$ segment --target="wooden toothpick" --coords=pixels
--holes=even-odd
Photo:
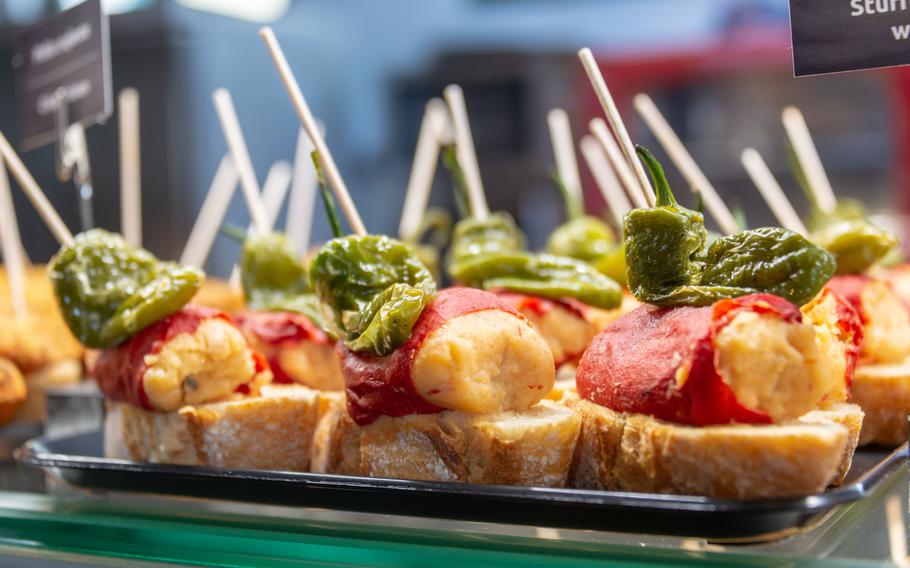
[[[469,199],[472,216],[484,220],[489,214],[489,209],[486,199],[478,164],[468,117],[466,106],[462,89],[457,85],[448,85],[444,90],[444,96],[448,104],[451,115],[457,159],[464,173],[465,183]]]
[[[69,245],[73,243],[73,236],[55,210],[45,195],[12,147],[5,136],[0,131],[0,156],[6,163],[17,182],[44,221],[60,245]]]
[[[760,192],[780,224],[785,228],[802,235],[808,235],[806,228],[797,214],[759,152],[753,148],[748,148],[742,151],[741,160],[750,177]]]
[[[580,142],[580,147],[582,154],[609,209],[617,227],[622,227],[624,215],[632,209],[631,205],[616,174],[608,161],[600,144],[592,135],[585,135]]]
[[[645,94],[638,94],[634,100],[634,105],[650,129],[695,193],[701,194],[706,208],[717,223],[723,233],[730,235],[739,231],[739,227],[732,213],[720,197],[711,183],[689,153],[650,97]]]
[[[142,247],[141,163],[140,140],[139,94],[135,88],[125,88],[118,95],[118,124],[119,128],[121,216],[121,233],[127,242],[138,247]]]
[[[441,147],[449,119],[449,115],[445,102],[438,98],[433,98],[427,103],[421,125],[399,226],[399,237],[407,241],[415,237],[426,210]]]
[[[651,185],[643,166],[637,156],[634,146],[600,70],[592,53],[589,48],[584,48],[577,52],[588,77],[602,106],[608,121],[623,153],[634,173],[641,190],[650,205],[654,205],[656,201]]]
[[[621,181],[636,208],[649,208],[650,204],[637,181],[614,138],[603,119],[595,118],[590,121],[589,128],[595,138],[601,145],[608,158],[611,165]]]
[[[804,171],[807,183],[820,210],[827,214],[834,212],[836,205],[836,197],[813,140],[804,117],[798,108],[790,106],[782,111],[782,121],[799,163]]]
[[[313,142],[324,170],[328,183],[332,189],[354,233],[360,235],[366,235],[366,229],[343,180],[328,147],[319,131],[318,125],[304,97],[297,81],[277,40],[272,29],[266,26],[260,29],[260,35],[264,41],[295,108],[301,123]]]

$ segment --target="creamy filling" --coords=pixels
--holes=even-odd
[[[823,354],[828,357],[828,364],[833,376],[844,378],[839,381],[832,381],[831,390],[823,396],[825,403],[845,402],[848,397],[847,386],[845,377],[846,369],[846,360],[847,338],[842,337],[843,332],[838,328],[838,302],[832,294],[824,293],[820,298],[811,302],[802,308],[804,321],[813,327],[818,345]]]
[[[764,316],[754,312],[741,312],[715,338],[717,368],[722,380],[730,387],[739,403],[746,408],[767,414],[775,423],[796,418],[817,407],[824,396],[833,389],[835,382],[843,382],[843,373],[838,374],[832,366],[830,357],[817,344],[813,327],[809,325],[788,323],[774,317]]]
[[[194,333],[183,333],[178,335],[161,348],[158,353],[146,356],[144,360],[147,368],[143,378],[145,391],[152,406],[159,411],[172,411],[186,405],[196,405],[224,399],[232,395],[238,387],[254,380],[255,365],[251,351],[241,331],[226,321],[216,318],[202,322]]]
[[[274,356],[279,366],[296,382],[314,388],[324,390],[340,390],[344,388],[344,380],[339,360],[332,345],[323,344],[310,341],[302,341],[291,347],[278,347]]]
[[[545,340],[549,346],[555,361],[560,362],[579,356],[587,347],[590,342],[599,330],[598,325],[583,318],[574,312],[556,304],[542,315],[531,309],[527,309],[522,312],[530,322],[532,326]]]
[[[432,403],[443,408],[471,413],[487,413],[525,410],[545,397],[553,388],[555,374],[553,356],[546,342],[522,319],[501,310],[483,310],[453,318],[429,335],[425,340],[412,364],[412,381],[420,396]]]
[[[879,363],[901,363],[910,356],[910,313],[888,284],[877,281],[870,281],[862,290],[860,294],[865,332],[861,355],[863,359]]]

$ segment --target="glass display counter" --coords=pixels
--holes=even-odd
[[[735,542],[469,522],[399,516],[393,511],[382,515],[250,504],[239,501],[221,501],[111,492],[91,492],[68,486],[48,474],[7,462],[0,469],[0,565],[49,566],[91,565],[142,566],[160,563],[220,566],[288,566],[292,565],[397,566],[578,566],[607,561],[610,566],[908,566],[908,472],[905,464],[869,498],[831,511],[803,530],[768,536],[754,542]]]

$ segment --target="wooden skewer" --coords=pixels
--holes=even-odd
[[[798,108],[790,106],[783,109],[782,118],[784,126],[797,158],[804,172],[808,186],[822,212],[829,214],[836,209],[836,197],[817,150],[803,115]]]
[[[574,149],[574,139],[572,135],[568,113],[562,108],[553,108],[546,116],[558,174],[560,180],[567,190],[578,202],[583,203],[582,185]]]
[[[619,147],[602,118],[595,118],[590,121],[589,128],[596,140],[600,143],[610,162],[636,208],[648,208],[650,205],[635,179],[633,174]]]
[[[302,256],[306,254],[309,244],[314,208],[314,202],[318,185],[318,177],[312,161],[311,155],[315,147],[304,129],[300,127],[296,147],[293,178],[290,193],[285,231],[294,245],[298,255]]]
[[[448,111],[444,102],[438,98],[433,98],[427,103],[420,128],[399,227],[399,237],[407,241],[415,237],[426,209],[438,161],[440,149],[448,120]]]
[[[297,81],[292,72],[285,56],[271,28],[267,26],[260,29],[260,35],[263,39],[285,86],[301,122],[311,139],[317,151],[325,172],[328,183],[331,187],[354,233],[360,235],[366,235],[366,229],[345,185],[333,158],[323,138],[320,134],[318,125],[304,97]]]
[[[74,242],[72,235],[24,164],[15,152],[5,136],[0,131],[0,158],[5,160],[12,174],[28,198],[44,221],[60,245],[70,245]]]
[[[240,177],[240,182],[253,224],[257,233],[264,235],[270,231],[267,214],[259,199],[260,189],[245,141],[230,94],[227,90],[222,88],[216,90],[213,94],[213,99],[219,119],[232,159]]]
[[[141,166],[140,141],[139,95],[135,88],[127,88],[120,92],[118,98],[118,106],[120,149],[121,230],[126,241],[138,247],[142,245]]]
[[[264,183],[262,194],[259,199],[267,214],[268,226],[268,233],[271,233],[286,197],[291,184],[293,169],[290,163],[284,160],[279,160],[271,167]],[[229,279],[230,285],[236,289],[241,289],[240,272],[239,265],[235,263]],[[248,233],[254,229],[251,223],[247,228]]]
[[[640,187],[640,191],[645,195],[645,199],[652,207],[655,203],[655,196],[643,166],[636,153],[630,137],[591,50],[586,47],[577,52],[588,77],[602,106],[608,121],[619,143],[621,149],[633,171]]]
[[[587,135],[581,139],[580,148],[583,156],[605,201],[609,208],[617,226],[621,228],[623,224],[624,215],[632,209],[631,205],[616,174],[607,159],[598,141],[593,136]]]
[[[694,160],[650,97],[645,94],[638,94],[634,99],[634,105],[643,119],[695,193],[701,194],[707,209],[723,232],[728,235],[733,234],[739,231],[739,227],[732,213],[727,207],[701,169]]]
[[[2,246],[3,258],[7,273],[14,316],[19,319],[27,318],[28,310],[26,298],[26,262],[22,254],[22,245],[6,169],[3,160],[0,160],[0,235],[2,235]]]
[[[748,148],[742,151],[741,160],[750,177],[760,192],[780,224],[785,228],[803,235],[807,235],[808,231],[797,214],[770,170],[758,151],[753,148]]]
[[[444,90],[444,96],[448,104],[451,115],[457,159],[463,171],[471,208],[471,215],[480,219],[484,219],[489,216],[489,209],[486,199],[478,164],[462,89],[457,85],[448,85]]]
[[[186,244],[180,259],[180,264],[203,268],[225,214],[229,206],[239,181],[239,175],[230,154],[226,154],[220,162]]]

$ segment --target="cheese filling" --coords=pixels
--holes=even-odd
[[[834,376],[845,377],[846,371],[846,353],[847,345],[841,331],[838,327],[838,302],[832,294],[824,293],[801,309],[806,323],[812,326],[815,331],[817,343],[824,354],[828,357],[831,372]],[[824,403],[834,403],[847,401],[848,396],[846,379],[838,381],[832,381],[831,389],[824,397]]]
[[[555,361],[561,362],[581,354],[599,330],[597,325],[560,306],[556,305],[541,315],[533,309],[522,310],[534,329],[543,337],[549,346]]]
[[[412,381],[420,396],[432,403],[443,408],[471,413],[488,413],[525,410],[545,397],[553,389],[555,372],[553,356],[546,342],[523,320],[502,310],[482,310],[453,318],[429,335],[425,340],[412,364]]]
[[[289,377],[299,384],[322,390],[342,390],[344,386],[344,379],[339,361],[333,346],[309,341],[303,341],[290,346],[277,348],[277,352],[273,355],[277,362]]]
[[[165,344],[158,353],[146,356],[144,360],[147,368],[143,377],[145,391],[151,404],[155,409],[166,412],[176,410],[186,405],[196,405],[224,399],[232,395],[238,387],[255,379],[255,364],[249,347],[241,331],[226,321],[216,318],[203,321],[193,333],[181,333]]]
[[[813,327],[808,325],[788,323],[776,318],[764,316],[754,312],[745,311],[738,314],[715,338],[717,369],[723,381],[730,387],[739,403],[746,408],[767,414],[775,423],[797,418],[815,408],[826,394],[832,390],[835,382],[843,382],[843,372],[838,373],[833,369],[830,357],[817,344]]]
[[[900,299],[886,283],[871,280],[862,290],[860,294],[864,323],[864,338],[861,355],[863,359],[879,363],[901,363],[910,356],[910,313]]]

